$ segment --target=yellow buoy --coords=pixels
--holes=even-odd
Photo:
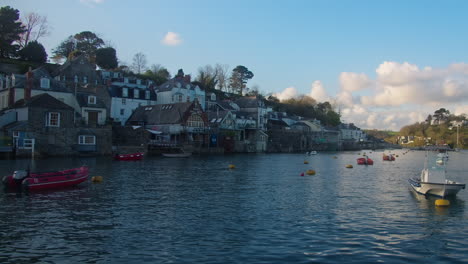
[[[315,173],[315,170],[307,170],[306,173],[308,175],[315,175],[316,171]]]
[[[308,161],[304,161],[304,164],[309,164],[309,162]]]
[[[231,164],[229,165],[229,169],[235,169],[235,165]]]
[[[354,167],[350,164],[346,165],[346,168],[352,168]]]
[[[103,181],[103,177],[101,176],[93,176],[91,179],[91,181],[95,183],[99,183]]]
[[[332,157],[335,159],[337,159],[337,156]]]
[[[435,205],[438,206],[448,206],[450,205],[450,201],[445,199],[438,199],[435,201]]]

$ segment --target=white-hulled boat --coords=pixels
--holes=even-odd
[[[421,194],[439,196],[439,197],[452,196],[456,195],[460,190],[465,189],[465,184],[460,183],[446,179],[446,172],[445,163],[440,164],[437,160],[436,162],[432,161],[428,167],[427,156],[426,157],[425,168],[421,172],[420,177],[412,178],[409,179],[409,182],[414,191]]]
[[[166,157],[175,158],[184,158],[189,157],[193,154],[190,152],[186,152],[182,149],[176,149],[174,150],[166,153],[162,153],[162,156]]]

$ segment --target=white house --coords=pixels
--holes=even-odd
[[[177,103],[198,101],[198,102],[205,111],[205,91],[197,85],[191,83],[190,75],[184,75],[183,71],[184,70],[180,69],[175,77],[156,88],[157,101],[156,104],[170,104]]]

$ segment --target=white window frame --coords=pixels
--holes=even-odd
[[[88,96],[88,104],[96,104],[96,96]]]
[[[150,91],[145,91],[145,99],[148,99],[149,101],[150,97]]]
[[[88,79],[87,76],[83,76],[83,83],[86,83],[84,84],[88,83]]]
[[[122,97],[128,97],[128,88],[122,88]]]
[[[46,122],[46,126],[49,127],[60,127],[60,113],[58,112],[49,112],[47,113]],[[52,118],[55,116],[56,114],[56,118]]]
[[[120,109],[120,114],[121,116],[125,115],[125,109],[123,108]]]
[[[92,135],[79,135],[78,140],[78,144],[81,145],[96,145],[96,136]],[[88,142],[87,140],[91,139],[91,142]]]
[[[126,99],[124,98],[122,98],[122,103],[121,101],[122,105],[126,105]]]
[[[139,91],[140,93],[139,89],[134,89],[134,98],[137,99],[139,98]]]

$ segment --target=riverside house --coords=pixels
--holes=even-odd
[[[127,125],[138,126],[142,126],[150,131],[152,136],[150,143],[150,147],[170,145],[181,145],[194,147],[193,151],[201,151],[201,148],[208,148],[209,140],[209,129],[207,116],[197,100],[192,102],[187,102],[157,105],[141,106],[136,109],[127,121]]]

